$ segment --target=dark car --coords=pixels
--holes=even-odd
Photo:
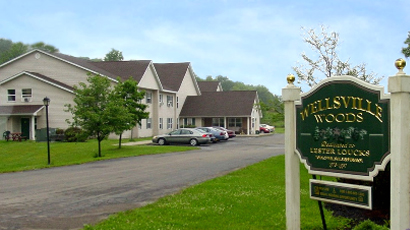
[[[158,143],[159,145],[163,145],[171,143],[182,143],[189,144],[193,146],[199,145],[201,144],[205,144],[211,141],[211,138],[212,134],[204,132],[201,130],[196,129],[192,128],[182,128],[173,131],[167,134],[159,135],[157,135],[152,138],[152,142],[154,143]]]
[[[213,134],[214,137],[215,135],[216,140],[213,142],[216,142],[220,140],[225,140],[229,139],[229,136],[228,136],[226,131],[221,130],[211,127],[199,127],[196,129],[200,129],[206,132]]]

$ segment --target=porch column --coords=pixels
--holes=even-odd
[[[31,132],[29,134],[29,139],[31,140],[35,140],[35,131],[36,133],[35,126],[35,116],[31,116],[30,128]]]
[[[250,125],[251,120],[248,116],[247,121],[247,135],[251,134],[250,133],[251,123]]]
[[[287,79],[288,81],[288,85],[282,89],[282,95],[284,103],[285,113],[285,168],[286,200],[286,229],[291,230],[295,230],[300,229],[300,162],[299,158],[295,152],[296,146],[296,116],[295,101],[300,100],[300,88],[293,85],[295,78],[293,75],[288,75]]]

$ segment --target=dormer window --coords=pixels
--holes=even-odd
[[[31,102],[32,98],[32,89],[22,89],[22,101],[25,102]]]
[[[8,89],[8,102],[15,102],[16,100],[16,90],[14,89]]]

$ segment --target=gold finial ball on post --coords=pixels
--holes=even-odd
[[[403,70],[406,65],[406,61],[402,58],[400,58],[396,60],[395,63],[396,68],[400,71],[401,70]]]
[[[295,76],[292,74],[288,74],[287,79],[288,84],[293,84],[293,83],[295,80]]]

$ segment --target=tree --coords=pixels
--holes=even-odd
[[[408,36],[404,43],[408,46],[403,48],[402,47],[402,52],[405,56],[406,58],[410,57],[410,30],[408,33]]]
[[[113,49],[108,53],[107,53],[105,57],[104,56],[104,61],[122,61],[124,59],[122,54],[123,53],[117,50]]]
[[[138,83],[131,78],[123,82],[118,78],[118,84],[116,85],[112,94],[112,101],[120,104],[124,111],[119,114],[118,121],[114,126],[114,131],[119,137],[119,148],[121,148],[121,144],[122,134],[125,130],[129,130],[136,126],[137,124],[141,125],[141,120],[149,117],[149,113],[145,111],[146,105],[138,102],[144,98],[145,92],[138,92]]]
[[[38,42],[36,43],[35,43],[31,45],[30,46],[31,49],[37,49],[45,51],[51,53],[56,53],[60,51],[55,47],[51,45],[47,44],[46,44],[43,42]]]
[[[88,85],[82,82],[79,83],[79,86],[74,86],[75,97],[74,100],[75,105],[66,104],[66,111],[71,113],[73,116],[73,121],[66,121],[74,127],[80,126],[89,136],[95,136],[98,141],[98,156],[101,157],[101,141],[105,139],[114,129],[114,123],[115,125],[117,115],[125,111],[114,101],[111,98],[110,80],[99,75],[88,74],[87,80],[89,84]]]
[[[14,43],[11,40],[7,39],[0,38],[0,56],[4,53],[8,51],[12,45]]]
[[[350,75],[373,84],[378,84],[384,77],[376,77],[376,74],[372,72],[368,73],[366,70],[366,65],[365,63],[353,66],[349,63],[349,60],[345,61],[341,61],[338,56],[336,50],[338,48],[339,38],[339,34],[335,32],[328,33],[325,27],[321,25],[319,34],[313,29],[306,30],[303,26],[301,30],[305,31],[303,40],[308,44],[313,51],[317,53],[317,59],[310,58],[306,53],[302,53],[301,55],[306,64],[302,64],[298,63],[298,66],[292,68],[296,73],[298,77],[298,82],[306,82],[311,87],[317,84],[320,79],[316,74],[316,71],[321,72],[326,78],[339,75]]]
[[[1,38],[0,41],[0,64],[4,63],[17,57],[31,50],[35,49],[39,49],[48,52],[52,53],[59,52],[59,50],[55,47],[51,45],[47,44],[43,42],[38,42],[31,45],[28,45],[21,42],[14,43],[10,40]]]
[[[28,50],[28,45],[21,43],[23,42],[19,42],[17,43],[13,43],[7,51],[0,54],[0,64],[4,63],[13,59],[27,52]]]

